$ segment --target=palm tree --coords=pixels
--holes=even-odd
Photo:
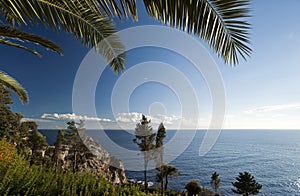
[[[121,18],[132,16],[133,20],[137,20],[136,0],[71,0],[12,0],[8,1],[0,1],[0,13],[6,21],[0,20],[0,24],[3,24],[0,29],[0,43],[24,49],[39,56],[37,52],[17,43],[7,40],[7,38],[25,40],[38,43],[59,53],[61,52],[60,48],[51,42],[39,42],[38,40],[26,39],[27,34],[24,32],[19,32],[14,24],[25,25],[31,24],[35,25],[39,23],[46,27],[50,27],[56,30],[62,29],[73,34],[77,39],[81,39],[84,45],[95,47],[105,38],[110,36],[109,40],[106,40],[95,50],[106,58],[114,72],[118,73],[120,70],[124,70],[125,58],[124,47],[120,41],[113,23],[110,17],[117,16]],[[225,63],[236,65],[238,61],[239,54],[242,58],[251,54],[251,48],[248,46],[249,42],[248,32],[250,25],[243,19],[249,16],[247,6],[251,0],[180,0],[176,1],[170,0],[144,0],[144,5],[149,15],[154,18],[163,23],[197,36],[208,43],[218,56],[222,57]],[[25,90],[14,80],[14,88],[18,88],[22,90],[23,94],[27,94]],[[17,33],[19,37],[10,37],[5,31],[13,34]],[[23,103],[29,99],[24,99],[20,97]],[[0,77],[0,82],[4,79]]]
[[[246,7],[250,4],[250,0],[176,0],[143,0],[148,15],[165,24],[179,29],[199,37],[210,45],[211,48],[223,59],[225,63],[236,65],[239,63],[239,55],[244,59],[251,54],[249,35],[250,24],[244,20],[249,16],[249,9]],[[110,16],[118,15],[119,17],[132,15],[135,20],[137,18],[136,5],[136,0],[98,0],[101,8],[103,10]]]
[[[0,43],[22,49],[41,57],[39,53],[21,44],[19,41],[27,41],[41,45],[58,53],[62,54],[61,48],[52,42],[42,37],[19,30],[15,24],[24,25],[32,24],[35,25],[39,23],[45,26],[57,30],[62,29],[73,34],[76,38],[81,39],[84,45],[95,47],[97,52],[104,56],[110,64],[112,69],[117,73],[121,70],[123,70],[125,61],[124,47],[115,33],[116,29],[112,20],[108,18],[106,13],[100,10],[98,3],[94,0],[77,1],[59,0],[12,0],[8,1],[0,1],[0,13],[4,19],[0,21]],[[28,102],[28,96],[25,90],[15,79],[0,71],[0,82],[4,85],[17,93],[22,103]],[[105,41],[98,47],[96,47],[103,39],[109,36],[109,41]]]
[[[19,82],[12,77],[5,73],[1,71],[0,72],[0,84],[3,85],[8,88],[14,91],[18,96],[21,102],[24,103],[28,102],[28,95],[26,91]]]
[[[219,174],[216,172],[214,172],[211,177],[211,185],[215,193],[215,195],[220,195],[217,193],[219,188],[220,183]]]

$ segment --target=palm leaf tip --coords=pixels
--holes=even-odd
[[[120,18],[124,17],[127,18],[130,16],[134,19],[132,20],[137,20],[137,15],[136,0],[96,0],[96,2],[102,13],[104,13],[111,17],[116,15],[117,16]]]
[[[194,35],[198,36],[210,45],[211,48],[215,51],[218,56],[222,57],[225,63],[231,64],[235,65],[239,63],[240,56],[244,59],[251,54],[252,50],[249,46],[250,42],[249,35],[250,24],[245,21],[245,18],[250,17],[249,13],[250,9],[248,8],[251,0],[190,0],[186,1],[160,0],[153,1],[143,0],[149,15],[166,24],[180,29]]]
[[[1,71],[0,72],[0,83],[4,85],[6,87],[10,89],[16,93],[19,97],[20,101],[24,104],[28,102],[29,101],[28,94],[27,92],[17,80],[5,73]]]
[[[37,52],[17,43],[11,41],[6,39],[16,40],[27,41],[37,44],[38,44],[59,54],[62,55],[62,49],[57,45],[53,42],[45,38],[29,33],[23,31],[16,28],[13,28],[9,26],[0,26],[0,36],[2,37],[1,42],[3,44],[23,49],[36,55],[41,58],[41,55]]]
[[[0,7],[7,8],[5,12],[7,16],[13,16],[17,22],[24,24],[24,20],[25,18],[27,23],[35,24],[38,22],[53,29],[57,30],[61,29],[74,35],[78,39],[82,41],[83,45],[95,47],[103,40],[108,37],[109,37],[117,31],[112,20],[108,17],[109,15],[104,12],[99,12],[103,9],[100,5],[106,4],[111,9],[115,8],[109,5],[115,1],[111,0],[106,0],[100,1],[95,0],[75,1],[69,1],[37,0],[28,0],[20,2],[19,0],[11,0],[9,1],[0,1]],[[99,51],[105,51],[101,54],[107,59],[108,63],[112,60],[111,55],[114,55],[115,61],[112,62],[111,66],[122,68],[124,64],[118,65],[125,62],[118,58],[118,50],[124,48],[117,36],[113,36],[110,43],[108,42],[104,45],[105,49]],[[119,0],[122,1],[126,9],[131,6],[130,2],[136,2],[133,0]],[[19,15],[25,17],[23,18],[19,17]]]

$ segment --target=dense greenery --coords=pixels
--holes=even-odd
[[[244,196],[257,195],[262,187],[262,185],[258,183],[250,173],[246,172],[242,173],[239,173],[239,175],[236,179],[236,182],[232,183],[232,185],[237,189],[232,189],[233,192]]]
[[[199,184],[196,180],[192,180],[186,184],[185,189],[187,190],[188,194],[188,196],[191,196],[199,194],[201,190],[201,188]]]
[[[55,172],[51,169],[46,168],[45,166],[31,165],[28,161],[18,154],[15,146],[3,139],[0,142],[0,195],[43,195],[47,196],[58,195],[64,196],[77,195],[97,195],[101,196],[106,195],[106,196],[115,195],[147,195],[141,191],[141,187],[131,184],[120,186],[113,185],[102,178],[98,178],[88,173],[83,173],[79,174],[70,172],[59,173]]]

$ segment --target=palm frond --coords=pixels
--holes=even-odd
[[[48,26],[56,30],[62,29],[73,34],[78,39],[80,39],[85,46],[89,46],[96,47],[101,41],[101,49],[96,50],[103,55],[110,64],[112,69],[117,72],[124,69],[125,59],[124,47],[116,33],[116,29],[112,20],[108,18],[106,14],[102,14],[97,10],[101,9],[95,6],[97,2],[94,0],[79,1],[59,0],[11,0],[7,1],[0,1],[0,10],[9,23],[15,21],[21,24],[31,23],[35,24],[39,22],[45,26]],[[104,39],[109,37],[109,41]]]
[[[176,0],[178,1],[170,0],[144,0],[145,7],[149,15],[164,23],[200,37],[209,44],[211,48],[215,51],[217,55],[222,57],[225,63],[227,63],[235,65],[239,63],[239,55],[244,59],[251,54],[252,50],[249,46],[250,42],[249,37],[249,32],[250,25],[244,19],[250,16],[248,7],[250,0]]]
[[[5,73],[1,71],[0,72],[0,83],[2,84],[13,91],[18,95],[20,100],[23,104],[28,102],[28,95],[26,91],[19,82],[12,77]]]
[[[15,40],[28,41],[37,44],[41,45],[60,54],[62,54],[62,50],[59,46],[47,39],[40,36],[39,36],[22,31],[16,28],[14,28],[7,26],[0,26],[0,37],[2,37],[2,41],[0,38],[0,42],[8,45],[23,49],[32,53],[40,57],[42,56],[37,52],[34,50],[29,49],[26,47],[19,44],[13,43],[12,42],[7,40],[7,38],[13,39]]]
[[[5,39],[0,38],[0,44],[2,44],[18,48],[22,49],[31,53],[39,57],[40,58],[42,57],[37,51],[30,49],[25,46],[15,43],[12,42],[8,40],[3,40]]]
[[[124,17],[127,18],[131,15],[134,20],[138,20],[137,19],[136,0],[96,0],[96,4],[100,9],[103,13],[105,13],[109,16],[113,16],[115,15],[119,17],[120,18]]]

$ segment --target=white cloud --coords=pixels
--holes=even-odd
[[[142,116],[142,113],[134,112],[130,112],[132,113],[118,113],[116,117],[116,121],[120,123],[138,123],[140,120]],[[152,123],[157,124],[161,123],[162,122],[165,124],[170,124],[170,125],[174,123],[176,121],[178,121],[182,118],[174,115],[166,116],[168,115],[159,115],[161,114],[153,116],[146,115],[147,118],[151,120]]]
[[[122,123],[138,123],[142,116],[142,114],[140,113],[134,112],[130,112],[132,113],[118,113],[116,117],[116,121]]]
[[[111,122],[111,120],[106,118],[92,117],[77,115],[75,113],[59,114],[58,113],[50,114],[44,113],[41,117],[42,119],[46,119],[61,120],[78,120],[93,121],[110,122]]]
[[[299,110],[300,108],[300,104],[283,104],[281,105],[275,105],[265,106],[259,107],[245,111],[246,114],[260,113],[267,112],[279,111],[288,110]]]
[[[52,120],[45,119],[31,118],[23,118],[22,117],[21,122],[26,122],[31,121],[44,123],[55,122]]]
[[[186,118],[174,115],[164,115],[160,114],[152,116],[146,115],[147,118],[151,120],[151,123],[152,127],[156,127],[161,123],[165,123],[163,124],[169,128],[175,129],[182,128],[180,129],[196,128],[199,121],[191,119],[186,119]],[[116,117],[116,122],[123,128],[132,129],[136,124],[140,122],[142,115],[142,113],[134,112],[130,112],[128,113],[118,113]],[[203,119],[200,119],[200,121],[204,121]],[[204,123],[205,125],[206,123],[206,119]],[[200,123],[203,124],[203,122]]]

